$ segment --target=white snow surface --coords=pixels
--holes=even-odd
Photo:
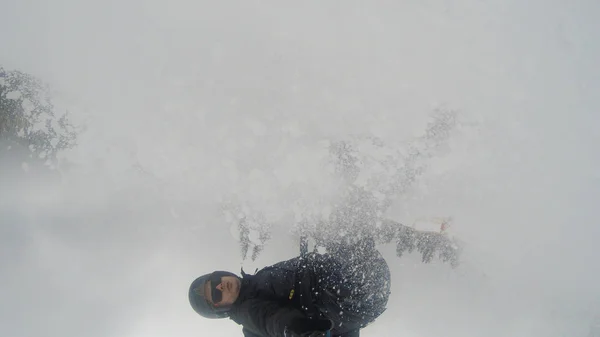
[[[7,0],[2,5],[0,66],[34,74],[52,85],[57,109],[68,109],[73,121],[83,129],[76,148],[64,153],[60,176],[38,178],[31,168],[25,175],[6,168],[14,164],[21,173],[23,162],[1,162],[0,211],[0,333],[5,336],[128,336],[241,336],[241,328],[229,320],[207,321],[194,313],[187,300],[188,285],[197,276],[215,270],[248,271],[295,256],[299,249],[291,232],[299,214],[328,215],[339,184],[327,163],[327,145],[334,141],[378,137],[391,149],[406,154],[412,142],[422,136],[433,110],[455,110],[458,122],[451,136],[423,163],[423,174],[396,198],[385,217],[408,223],[422,217],[453,217],[453,232],[465,242],[464,262],[457,270],[441,263],[421,264],[417,254],[396,258],[393,245],[380,246],[392,270],[392,293],[387,311],[360,336],[451,337],[491,336],[597,337],[600,313],[599,214],[600,187],[599,116],[600,3],[596,1],[375,1],[231,2],[137,0],[90,2],[60,0],[51,2]],[[257,212],[273,223],[271,238],[257,261],[243,260],[221,205],[233,199],[248,213]],[[387,171],[377,160],[365,164],[366,179]],[[385,157],[385,151],[363,142],[362,152],[375,158]]]

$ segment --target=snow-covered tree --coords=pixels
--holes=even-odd
[[[398,196],[410,192],[411,188],[426,171],[430,159],[436,156],[447,141],[456,125],[456,112],[449,110],[438,110],[433,113],[423,135],[406,144],[387,144],[379,138],[368,135],[349,136],[345,139],[329,141],[328,157],[333,173],[330,178],[340,182],[336,187],[333,199],[319,198],[318,193],[307,200],[302,194],[294,193],[290,186],[280,188],[280,194],[290,196],[281,207],[289,210],[287,216],[267,218],[260,206],[256,206],[240,192],[224,201],[222,206],[226,219],[239,240],[243,259],[247,258],[252,247],[252,261],[260,254],[270,237],[270,229],[274,223],[294,219],[298,234],[304,238],[310,238],[328,251],[335,251],[339,245],[345,246],[363,244],[396,243],[398,257],[415,251],[421,254],[423,262],[430,262],[436,257],[453,265],[458,263],[459,248],[453,240],[440,229],[424,231],[385,218],[384,214]],[[321,211],[328,208],[328,212]]]
[[[41,160],[45,164],[52,167],[57,165],[57,154],[62,150],[73,147],[76,143],[76,132],[74,127],[68,119],[68,113],[57,114],[51,99],[47,85],[33,76],[19,71],[8,71],[0,66],[0,141],[3,145],[0,151],[5,152],[15,148],[26,149],[30,152],[29,157]]]

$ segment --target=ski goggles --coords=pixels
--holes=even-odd
[[[211,292],[212,304],[216,304],[222,301],[222,291],[216,288],[218,285],[222,283],[222,277],[229,276],[238,277],[234,274],[229,272],[221,271],[216,271],[212,273],[207,281],[210,281],[211,288],[210,290]],[[219,307],[214,308],[218,309]]]

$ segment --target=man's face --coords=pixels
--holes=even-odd
[[[214,304],[212,297],[212,292],[213,286],[211,281],[206,281],[204,289],[205,297],[207,301],[216,307],[222,307],[227,306],[232,304],[236,301],[238,297],[240,292],[241,282],[239,278],[232,276],[223,276],[221,279],[221,283],[215,287],[222,293],[222,299],[218,302]]]

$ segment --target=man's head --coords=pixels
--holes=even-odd
[[[228,312],[231,306],[237,299],[239,295],[241,286],[241,279],[232,273],[221,271],[216,271],[199,277],[191,284],[189,291],[189,300],[192,307],[197,313],[206,318],[223,318],[228,316]]]

